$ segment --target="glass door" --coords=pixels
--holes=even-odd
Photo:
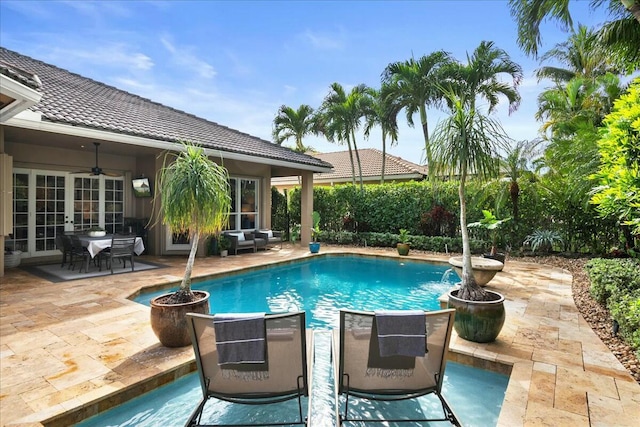
[[[102,176],[80,176],[63,172],[13,168],[13,233],[5,242],[9,249],[22,251],[25,257],[55,255],[59,253],[56,244],[56,236],[65,232],[86,230],[92,226],[101,226],[111,233],[122,232],[124,225],[124,178],[109,178]]]
[[[6,242],[7,246],[13,250],[20,250],[28,257],[36,255],[54,255],[58,252],[55,241],[57,235],[65,232],[67,201],[66,203],[67,174],[62,172],[38,171],[15,168],[13,175],[13,233]]]

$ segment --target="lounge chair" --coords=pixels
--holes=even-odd
[[[401,322],[405,328],[412,323],[404,320],[403,315],[412,315],[413,324],[420,324],[421,312],[391,312],[396,320],[388,321],[376,316],[376,313],[345,310],[340,310],[340,329],[334,330],[333,355],[336,389],[337,426],[349,421],[390,422],[445,421],[460,427],[459,421],[441,393],[455,309],[438,310],[424,313],[425,328],[421,329],[427,343],[422,342],[420,336],[395,335],[389,328],[394,329],[399,334],[412,334],[416,331],[402,330]],[[420,397],[432,393],[438,397],[442,405],[442,415],[434,418],[404,419],[391,416],[395,419],[364,418],[366,414],[359,414],[355,408],[349,408],[349,400],[350,396],[377,401],[396,401]],[[413,340],[409,343],[392,340],[407,340]],[[384,326],[387,330],[381,333],[380,328]]]
[[[279,231],[267,230],[257,230],[252,233],[258,238],[261,238],[265,240],[266,246],[279,244],[282,249],[283,237],[283,232]]]
[[[290,313],[264,315],[262,334],[264,347],[262,351],[263,362],[256,356],[254,347],[249,350],[254,352],[248,359],[240,356],[246,355],[246,349],[229,353],[227,344],[221,344],[216,335],[216,330],[223,341],[237,339],[231,336],[222,337],[222,334],[233,334],[232,330],[218,329],[228,327],[213,323],[220,320],[220,315],[216,316],[190,313],[186,315],[202,390],[202,399],[185,426],[200,426],[203,411],[208,400],[212,398],[240,404],[267,404],[297,399],[299,411],[296,420],[276,423],[259,422],[254,425],[284,425],[295,424],[306,425],[307,419],[303,416],[302,401],[303,396],[309,396],[310,385],[309,380],[313,355],[312,333],[307,334],[305,328],[305,312]],[[223,425],[209,423],[217,420],[206,420],[207,425]]]

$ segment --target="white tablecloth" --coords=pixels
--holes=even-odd
[[[98,237],[80,236],[80,240],[84,246],[86,246],[92,258],[93,258],[101,251],[111,246],[112,236],[108,235],[103,237]],[[134,248],[134,253],[140,255],[144,252],[145,248],[141,237],[136,237],[136,240]]]

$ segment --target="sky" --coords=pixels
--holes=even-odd
[[[337,1],[36,1],[0,0],[0,46],[234,129],[271,141],[273,119],[282,104],[297,109],[302,103],[319,108],[334,81],[348,89],[362,83],[379,89],[381,74],[388,64],[419,57],[443,49],[462,62],[484,40],[492,41],[524,69],[524,79],[519,88],[522,99],[520,109],[509,115],[506,100],[502,99],[495,114],[509,137],[516,140],[537,138],[540,124],[535,119],[537,95],[551,83],[537,81],[533,73],[540,63],[524,54],[516,44],[517,30],[506,0]],[[403,112],[399,116],[399,141],[387,151],[415,163],[423,163],[424,142],[418,116],[414,118],[418,126],[410,129]],[[574,24],[598,25],[607,20],[605,10],[589,10],[589,1],[571,1]],[[554,21],[542,25],[543,53],[570,36]],[[303,142],[320,152],[342,151],[347,148],[310,135]],[[381,148],[380,131],[373,131],[368,140],[360,133],[356,140],[359,148]],[[431,108],[428,112],[430,130],[447,114]],[[282,144],[294,147],[293,139]]]

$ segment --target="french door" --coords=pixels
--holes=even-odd
[[[123,178],[110,178],[103,176],[80,176],[64,172],[14,168],[13,197],[13,235],[5,242],[10,249],[22,251],[24,257],[53,255],[57,254],[56,237],[66,231],[80,231],[95,225],[103,227],[111,233],[121,230],[124,224],[124,189]]]

